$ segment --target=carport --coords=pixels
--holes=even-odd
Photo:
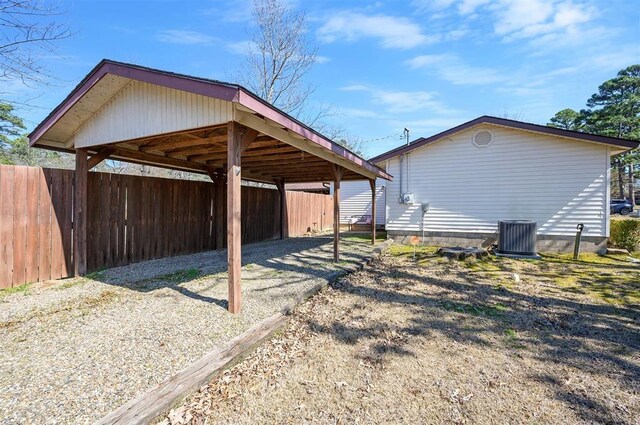
[[[286,198],[285,183],[334,181],[334,261],[339,261],[339,193],[341,180],[370,180],[375,217],[375,179],[380,178],[391,180],[391,175],[279,110],[238,85],[173,73],[103,59],[68,96],[29,136],[31,146],[76,153],[73,235],[74,275],[86,274],[87,242],[87,172],[107,158],[210,175],[218,192],[223,194],[226,184],[226,205],[229,312],[238,313],[241,307],[241,262],[240,191],[242,179],[276,185],[280,194],[280,218],[283,223],[286,218]],[[221,207],[215,211],[218,221],[217,238],[223,239],[222,223],[226,212]],[[375,220],[371,224],[372,243],[375,242]],[[287,237],[286,226],[282,225],[281,239]]]

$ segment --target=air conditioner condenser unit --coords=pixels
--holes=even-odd
[[[413,193],[404,193],[400,195],[399,199],[399,203],[402,204],[414,204],[415,202],[415,198]]]

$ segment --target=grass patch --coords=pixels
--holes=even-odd
[[[19,286],[13,287],[12,288],[0,289],[0,299],[8,295],[21,293],[26,296],[30,294],[31,283],[27,283]]]
[[[200,270],[196,268],[191,268],[187,269],[179,270],[175,272],[157,276],[151,280],[158,281],[163,281],[171,283],[179,283],[191,281],[201,276]]]
[[[578,260],[573,260],[573,254],[565,253],[548,253],[544,254],[540,254],[544,262],[566,264],[580,264],[603,265],[608,265],[631,264],[626,255],[602,255],[594,253],[581,253]],[[639,253],[633,253],[634,258],[638,258]]]
[[[85,275],[85,278],[92,280],[103,280],[106,276],[106,269],[103,268],[94,272]]]
[[[509,346],[513,348],[520,349],[526,348],[526,346],[521,342],[517,332],[513,329],[508,328],[504,330],[504,334],[506,341]]]
[[[436,256],[436,252],[439,247],[427,246],[421,246],[419,245],[415,247],[411,245],[397,244],[393,244],[389,249],[389,254],[393,256],[412,258],[414,257],[414,251],[415,253],[415,259],[419,262],[425,259],[431,258]]]
[[[507,307],[499,303],[491,305],[483,304],[473,304],[448,301],[444,301],[441,305],[445,310],[477,316],[482,316],[497,317],[502,315],[508,311]]]
[[[65,282],[59,285],[53,287],[53,289],[58,290],[62,290],[77,286],[83,283],[84,282],[80,279],[72,279],[70,280]],[[98,280],[96,279],[91,279],[94,280]]]
[[[492,256],[488,256],[481,259],[477,259],[472,257],[468,258],[464,261],[460,262],[461,265],[473,271],[482,272],[492,272],[501,271],[505,270],[503,262],[501,258]]]
[[[371,241],[371,233],[348,233],[344,235],[341,235],[341,239],[354,242]],[[384,242],[387,238],[386,232],[376,231],[376,242]]]

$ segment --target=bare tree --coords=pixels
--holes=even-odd
[[[0,79],[5,81],[19,79],[25,84],[37,82],[41,82],[46,73],[40,62],[43,55],[51,50],[55,41],[69,37],[71,33],[68,26],[55,20],[61,13],[57,6],[51,5],[44,0],[0,0],[0,25],[3,29],[0,33]]]
[[[254,0],[253,15],[256,25],[242,70],[239,76],[240,81],[265,100],[292,115],[299,117],[315,88],[305,78],[317,59],[317,48],[310,43],[306,36],[308,28],[305,14],[296,12],[284,0]]]

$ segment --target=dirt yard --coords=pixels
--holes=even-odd
[[[568,256],[545,256],[541,262],[490,258],[482,261],[450,262],[434,256],[432,249],[421,249],[415,261],[410,248],[394,246],[390,255],[365,270],[345,278],[301,306],[283,332],[259,348],[256,353],[223,374],[158,421],[166,423],[435,423],[478,424],[529,423],[571,424],[584,423],[640,424],[640,266],[626,257],[602,257],[584,254],[579,262],[570,261]]]

